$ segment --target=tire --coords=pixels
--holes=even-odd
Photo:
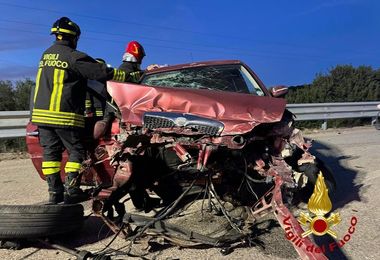
[[[0,205],[0,239],[9,238],[7,239],[16,238],[30,238],[45,237],[72,232],[73,230],[78,230],[82,227],[84,220],[84,211],[83,206],[79,204],[66,205]]]

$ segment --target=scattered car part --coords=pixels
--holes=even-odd
[[[12,239],[3,239],[5,240],[0,240],[0,249],[9,249],[18,250],[23,248],[23,241]]]
[[[46,246],[60,250],[65,252],[76,257],[77,260],[91,260],[89,259],[98,260],[109,260],[112,258],[109,256],[104,255],[100,256],[97,256],[88,251],[84,250],[79,250],[71,248],[69,248],[60,244],[55,243],[54,241],[41,239],[36,239],[34,240]]]

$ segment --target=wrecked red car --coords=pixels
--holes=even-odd
[[[286,94],[286,88],[276,87],[269,91],[251,69],[239,60],[200,62],[159,68],[146,73],[139,84],[108,82],[107,89],[117,105],[116,117],[106,134],[98,140],[90,140],[88,159],[84,162],[82,184],[92,186],[93,210],[116,232],[120,232],[120,221],[131,228],[123,233],[131,239],[155,239],[159,237],[170,243],[182,246],[190,246],[203,244],[225,248],[238,241],[246,243],[254,236],[252,227],[264,214],[272,212],[284,228],[284,219],[290,222],[293,233],[299,235],[303,232],[297,221],[288,208],[295,200],[299,192],[313,185],[320,168],[316,159],[309,151],[310,143],[305,141],[301,133],[294,125],[294,115],[286,109],[286,101],[280,97]],[[34,164],[41,177],[41,149],[38,143],[38,128],[29,124],[27,130],[27,145]],[[306,237],[303,241],[305,247],[293,246],[302,258],[323,259],[323,255],[316,257],[304,249],[313,242]],[[127,195],[135,209],[126,209],[121,199]],[[129,231],[135,226],[135,232]],[[332,181],[327,184],[332,186]]]

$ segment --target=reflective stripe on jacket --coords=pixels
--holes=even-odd
[[[39,63],[39,67],[36,79],[36,86],[34,91],[32,116],[31,121],[37,125],[51,126],[64,128],[69,127],[84,127],[84,114],[86,93],[87,79],[102,80],[102,81],[111,80],[125,81],[130,79],[123,71],[111,68],[107,68],[106,64],[99,63],[85,53],[72,49],[67,41],[56,41],[53,45],[44,52]]]
[[[126,61],[123,61],[121,65],[120,65],[118,69],[123,71],[125,74],[129,79],[128,81],[130,82],[137,83],[139,82],[141,77],[144,72],[140,69],[140,65],[138,63]]]

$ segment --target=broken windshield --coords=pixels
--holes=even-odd
[[[244,93],[249,93],[261,96],[265,95],[255,80],[243,66],[234,64],[232,65],[218,65],[186,68],[173,71],[169,71],[146,75],[143,79],[141,83],[145,85],[152,86],[170,87],[217,90]]]

